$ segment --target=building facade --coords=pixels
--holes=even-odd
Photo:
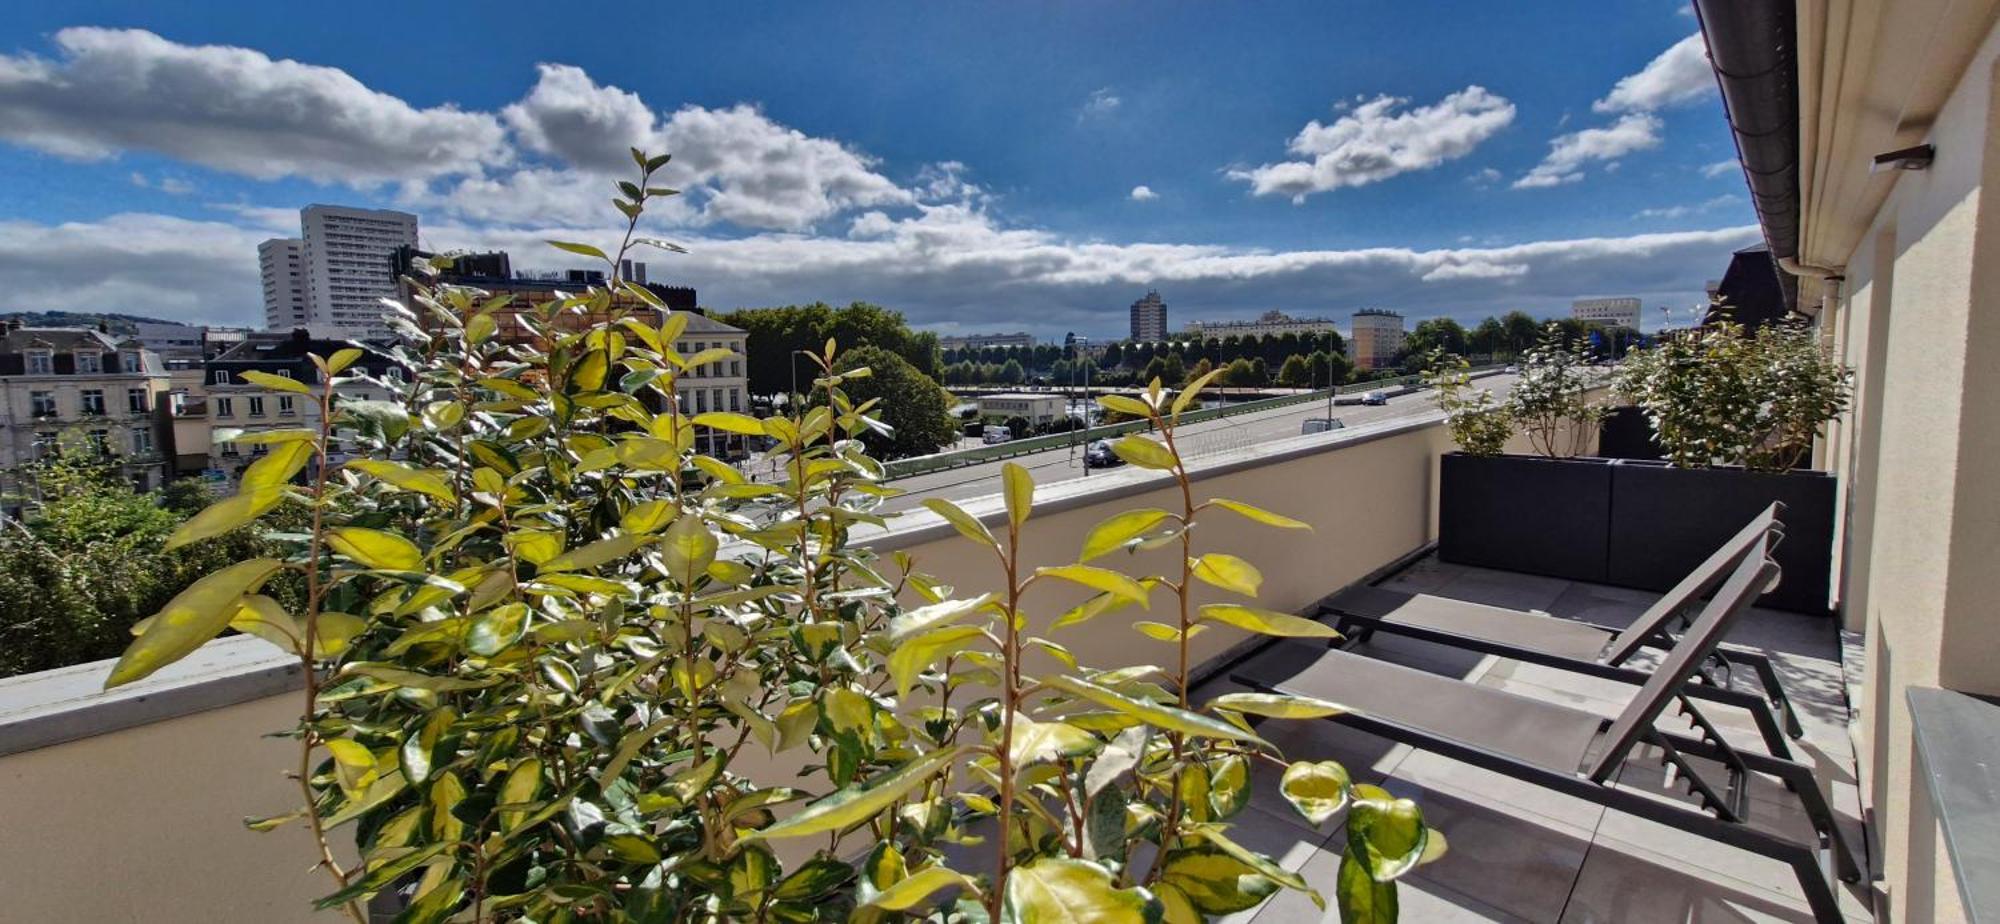
[[[1020,393],[1003,393],[983,396],[977,398],[977,411],[980,417],[998,422],[1013,417],[1021,417],[1027,420],[1031,426],[1040,426],[1062,418],[1067,414],[1066,397],[1059,394]],[[1018,437],[1026,434],[1013,434]]]
[[[136,340],[116,340],[102,329],[30,328],[9,325],[0,339],[0,508],[16,514],[31,499],[32,487],[23,485],[17,475],[21,466],[84,442],[118,463],[123,474],[141,491],[157,487],[166,477],[155,411],[171,383],[159,357]]]
[[[694,368],[678,380],[676,389],[683,413],[727,412],[748,413],[747,332],[699,313],[689,313],[687,325],[674,348],[684,356],[692,356],[705,350],[720,348],[732,352],[730,357]],[[696,448],[698,452],[724,459],[736,458],[747,454],[747,445],[743,435],[696,427]]]
[[[1037,344],[1033,335],[1023,332],[999,333],[944,336],[939,338],[939,346],[941,350],[1000,348],[1031,349]]]
[[[501,251],[453,255],[442,257],[405,246],[390,256],[391,273],[397,279],[397,297],[408,306],[414,293],[407,281],[415,275],[412,271],[417,260],[450,263],[434,277],[437,283],[479,289],[494,296],[511,295],[513,300],[493,313],[501,340],[525,345],[536,337],[523,318],[538,307],[595,286],[604,287],[607,278],[601,270],[573,270],[515,273],[508,253]],[[636,313],[657,325],[665,318],[660,310],[637,296],[620,291],[614,292],[609,312],[572,311],[557,317],[554,322],[559,329],[576,330]],[[644,287],[671,311],[699,312],[697,291],[690,287],[670,286],[647,281],[645,262],[626,261],[622,270],[627,279]],[[431,320],[421,311],[415,311],[420,325]]]
[[[1270,310],[1255,319],[1235,321],[1190,321],[1185,332],[1192,339],[1220,339],[1233,336],[1258,338],[1291,334],[1314,334],[1338,329],[1334,320],[1323,318],[1296,318],[1277,310]]]
[[[296,238],[274,238],[262,242],[258,248],[259,266],[265,313],[265,329],[281,331],[305,327],[309,320],[306,267],[304,257],[304,241]]]
[[[1352,361],[1358,369],[1377,369],[1395,365],[1398,354],[1404,349],[1407,337],[1403,318],[1399,313],[1384,309],[1362,309],[1353,313],[1348,347]]]
[[[404,212],[315,204],[302,209],[298,260],[304,282],[304,321],[290,321],[270,328],[284,332],[301,327],[336,330],[357,337],[376,338],[388,335],[379,300],[398,295],[391,257],[402,247],[415,247],[418,242],[418,217]],[[286,312],[273,310],[284,305],[290,289],[267,282],[267,325],[276,313],[283,320]],[[284,263],[288,241],[267,241],[271,248],[270,266],[274,271]],[[264,263],[264,248],[260,246],[260,263]]]
[[[1158,342],[1166,339],[1168,330],[1168,307],[1157,291],[1149,291],[1146,296],[1132,304],[1130,311],[1130,339],[1135,342]]]
[[[174,475],[202,475],[221,483],[233,483],[245,467],[268,451],[268,445],[214,441],[215,429],[251,431],[319,427],[319,404],[310,396],[253,383],[243,373],[260,372],[316,386],[323,380],[311,355],[327,356],[356,344],[347,340],[316,337],[301,329],[290,332],[257,332],[203,363],[199,390],[181,387],[168,398],[173,440]],[[403,378],[404,370],[387,356],[369,349],[344,375],[365,373],[393,385]],[[386,400],[393,397],[388,389],[360,380],[341,387],[336,400]],[[346,459],[338,438],[329,456],[334,462]]]
[[[1572,302],[1572,318],[1599,327],[1622,327],[1638,331],[1642,318],[1642,304],[1640,299],[1635,297],[1580,298]]]

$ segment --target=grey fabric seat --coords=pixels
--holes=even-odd
[[[1576,773],[1606,720],[1589,712],[1302,641],[1288,640],[1263,650],[1239,666],[1238,670],[1288,692],[1335,702],[1364,713],[1392,716],[1459,742],[1503,754],[1562,773]]]
[[[1370,586],[1350,588],[1321,603],[1320,612],[1337,616],[1337,626],[1357,645],[1377,631],[1408,636],[1435,643],[1636,684],[1644,683],[1651,673],[1627,665],[1641,648],[1670,646],[1674,640],[1669,627],[1715,590],[1738,565],[1760,550],[1766,553],[1782,535],[1778,504],[1770,505],[1625,628],[1613,629],[1533,611],[1515,610],[1445,597]],[[1774,668],[1763,654],[1721,646],[1709,657],[1713,670],[1697,673],[1694,696],[1747,709],[1758,724],[1768,751],[1779,757],[1791,756],[1777,717],[1794,738],[1804,733]],[[1755,675],[1762,693],[1736,690],[1729,684],[1731,671],[1739,664]]]
[[[1614,719],[1437,674],[1370,660],[1353,652],[1296,641],[1281,641],[1243,660],[1230,675],[1237,683],[1272,694],[1314,697],[1348,707],[1324,719],[1424,749],[1520,780],[1785,862],[1793,868],[1817,920],[1828,922],[1843,920],[1831,879],[1859,880],[1859,869],[1811,767],[1774,756],[1739,751],[1727,742],[1693,702],[1689,680],[1712,653],[1731,624],[1776,577],[1778,569],[1760,544],[1733,566],[1691,624]],[[1804,840],[1754,822],[1748,794],[1753,775],[1767,775],[1783,782],[1814,829]],[[1694,801],[1682,802],[1617,784],[1634,755],[1651,757],[1654,750],[1667,778],[1686,787]],[[1699,737],[1670,733],[1657,727],[1665,711],[1674,706],[1695,722]]]

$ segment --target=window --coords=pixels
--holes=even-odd
[[[135,428],[131,433],[132,449],[134,455],[145,456],[153,453],[153,440],[151,431],[144,428]]]
[[[57,445],[57,435],[50,433],[41,433],[34,436],[32,449],[34,457],[38,459],[45,459],[54,455]]]
[[[251,455],[254,457],[262,456],[268,453],[269,449],[268,444],[260,443],[251,445]]]
[[[32,391],[31,396],[32,416],[39,418],[48,417],[53,417],[57,415],[56,401],[53,392],[45,391]]]
[[[741,361],[733,359],[729,361],[728,369],[730,377],[741,377]]]
[[[278,398],[278,416],[295,416],[294,401],[293,397],[288,395],[280,395]]]
[[[80,412],[85,415],[103,415],[105,411],[104,396],[102,389],[88,389],[81,392],[81,401]]]
[[[53,375],[53,355],[51,351],[43,349],[41,350],[29,350],[26,354],[26,361],[27,375]]]
[[[128,389],[128,409],[131,414],[141,415],[149,412],[149,395],[148,390],[141,388]]]
[[[141,353],[128,351],[122,354],[123,362],[123,371],[127,373],[137,373],[142,371]]]
[[[729,410],[732,412],[741,412],[740,402],[741,392],[737,389],[729,389]]]
[[[695,413],[703,413],[708,411],[708,395],[706,391],[697,389],[694,393],[695,403]]]
[[[289,369],[278,369],[278,374],[288,379],[294,378],[293,371]]]
[[[399,366],[392,366],[386,369],[386,377],[387,381],[397,384],[401,384],[404,379],[404,369]]]
[[[230,384],[230,373],[224,370],[213,370],[211,377],[211,384],[224,385]]]
[[[240,455],[240,450],[236,443],[232,441],[220,444],[220,454],[225,457],[236,457]]]
[[[214,399],[214,412],[217,417],[233,417],[233,398],[227,397],[218,397]]]
[[[101,372],[101,366],[102,354],[98,352],[77,351],[74,355],[77,374],[95,374]]]
[[[264,396],[252,396],[248,398],[248,416],[253,417],[261,417],[265,416]]]
[[[89,431],[89,439],[99,453],[108,453],[108,441],[109,431],[104,429],[94,429]]]

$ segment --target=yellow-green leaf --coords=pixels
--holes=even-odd
[[[699,516],[687,515],[676,519],[663,535],[660,553],[667,574],[685,588],[691,588],[705,573],[715,558],[719,545],[718,540]]]
[[[648,534],[656,532],[670,523],[681,511],[676,503],[666,500],[648,500],[635,505],[626,511],[621,518],[620,525],[625,532],[633,534]]]
[[[146,629],[127,648],[104,682],[107,689],[137,680],[180,659],[221,633],[238,611],[239,598],[256,589],[282,566],[280,561],[262,558],[237,563],[199,579],[169,601],[159,612],[150,617]]]
[[[896,642],[888,658],[888,668],[897,686],[899,696],[907,696],[912,685],[917,677],[940,658],[975,645],[984,633],[977,626],[945,626]]]
[[[1393,797],[1375,787],[1357,787],[1347,820],[1349,852],[1362,854],[1371,877],[1378,882],[1387,882],[1399,878],[1417,867],[1427,852],[1428,832],[1418,805],[1410,799]]]
[[[647,537],[631,534],[622,534],[592,542],[546,560],[538,568],[543,572],[557,572],[585,570],[623,559],[647,541]]]
[[[327,370],[331,374],[337,374],[343,371],[363,356],[363,349],[350,347],[341,349],[332,354],[326,361]]]
[[[1006,885],[999,924],[1158,924],[1164,911],[1159,901],[1140,887],[1118,888],[1111,874],[1102,867],[1087,861],[1062,857],[1043,857],[1011,871]]]
[[[1224,553],[1207,553],[1196,559],[1192,571],[1193,575],[1207,584],[1250,597],[1257,597],[1263,578],[1261,572],[1242,558]]]
[[[311,394],[311,388],[304,383],[288,377],[260,371],[244,371],[239,373],[245,381],[268,388],[301,394]]]
[[[421,493],[448,503],[456,502],[455,494],[442,472],[434,470],[420,470],[396,462],[384,460],[355,460],[345,464],[345,468],[366,474],[400,489]]]
[[[1081,679],[1065,675],[1052,675],[1040,679],[1042,683],[1104,706],[1123,712],[1158,728],[1201,737],[1232,739],[1262,743],[1262,739],[1252,733],[1210,717],[1132,697]]]
[[[1174,887],[1200,911],[1208,915],[1221,915],[1250,909],[1263,901],[1278,888],[1278,883],[1260,875],[1250,866],[1217,847],[1206,844],[1172,851],[1163,866],[1160,881]]]
[[[1260,523],[1274,527],[1290,529],[1312,529],[1310,524],[1245,503],[1228,499],[1216,498],[1208,501],[1204,506],[1218,506]]]
[[[1149,605],[1148,588],[1127,575],[1108,569],[1085,565],[1064,565],[1036,569],[1036,575],[1056,578],[1079,584],[1101,592],[1109,593],[1123,600],[1145,607]]]
[[[293,440],[276,443],[270,452],[247,467],[240,479],[241,491],[250,492],[258,489],[281,487],[291,481],[315,454],[315,444],[306,441]]]
[[[692,420],[694,424],[728,432],[756,436],[766,435],[763,420],[745,414],[729,412],[707,412],[695,416]]]
[[[942,499],[933,498],[922,501],[924,506],[941,516],[964,536],[990,546],[997,546],[996,540],[984,524],[950,501]]]
[[[516,602],[493,608],[475,617],[468,636],[467,647],[472,653],[487,657],[497,654],[511,646],[523,636],[529,611],[525,604]]]
[[[1306,696],[1258,693],[1232,693],[1216,697],[1208,702],[1211,708],[1237,713],[1284,719],[1311,719],[1343,714],[1349,711],[1345,706]]]
[[[1097,397],[1098,404],[1107,410],[1139,419],[1148,419],[1151,415],[1151,408],[1143,402],[1130,397],[1114,394],[1109,394]]]
[[[269,487],[240,492],[210,505],[180,525],[164,544],[164,550],[170,550],[200,540],[224,534],[247,524],[274,508],[283,500],[285,493],[283,487]]]
[[[1284,637],[1340,638],[1341,634],[1332,627],[1313,620],[1265,609],[1235,604],[1208,604],[1201,608],[1202,618],[1263,634]]]
[[[1127,435],[1111,445],[1113,452],[1125,461],[1143,468],[1159,470],[1169,470],[1174,468],[1176,459],[1172,451],[1158,441],[1138,435]]]
[[[389,532],[359,527],[339,527],[327,533],[327,542],[336,551],[371,569],[402,571],[413,571],[420,568],[424,557],[421,550],[407,539]]]
[[[1220,366],[1190,383],[1179,392],[1172,403],[1171,412],[1177,419],[1181,412],[1195,400],[1205,387],[1217,377],[1227,370],[1227,366]]]
[[[866,785],[845,787],[807,805],[797,813],[771,826],[748,834],[745,840],[789,838],[840,830],[874,817],[956,759],[962,750],[954,747],[933,751]]]
[[[499,682],[498,676],[478,680],[427,674],[386,664],[370,662],[351,662],[340,669],[339,676],[363,676],[382,681],[393,685],[437,692],[451,692],[485,688]]]
[[[1028,520],[1032,508],[1034,486],[1032,477],[1024,467],[1011,462],[1003,463],[1002,473],[1005,501],[1011,523],[1017,529]]]
[[[975,598],[960,600],[948,600],[903,612],[891,620],[889,626],[891,644],[899,644],[914,634],[945,625],[972,613],[994,600],[994,594],[988,593]]]
[[[1329,820],[1348,804],[1352,780],[1344,766],[1334,761],[1299,761],[1291,764],[1282,776],[1280,793],[1315,827]]]
[[[298,653],[303,630],[291,616],[276,600],[262,594],[250,594],[242,597],[237,611],[228,623],[229,628],[259,637],[288,652]]]
[[[1016,715],[1008,749],[1010,763],[1017,768],[1062,756],[1077,756],[1094,750],[1100,743],[1096,737],[1083,730],[1062,722],[1037,722],[1023,715]]]
[[[511,769],[502,784],[498,800],[498,806],[502,831],[511,831],[521,824],[530,814],[529,809],[519,808],[534,799],[540,788],[542,764],[538,758],[530,757],[521,760]]]
[[[344,793],[351,799],[359,797],[374,783],[378,776],[374,756],[366,747],[351,739],[335,738],[324,742],[334,760],[336,780]]]
[[[972,882],[967,876],[942,866],[933,866],[918,871],[879,891],[860,907],[867,908],[877,908],[890,911],[906,911],[940,889],[953,886],[970,889]]]
[[[1087,562],[1122,548],[1139,539],[1171,516],[1168,511],[1156,508],[1141,508],[1114,514],[1095,525],[1085,537],[1079,561]]]

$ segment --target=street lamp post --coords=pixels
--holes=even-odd
[[[1327,359],[1328,383],[1327,410],[1328,426],[1331,426],[1335,404],[1335,397],[1336,387],[1333,381],[1332,371],[1334,367],[1332,361],[1333,350],[1332,329],[1329,327],[1327,342]]]
[[[1091,413],[1092,408],[1090,396],[1090,371],[1094,364],[1089,358],[1087,337],[1079,337],[1076,341],[1078,345],[1078,361],[1082,364],[1083,376],[1083,416],[1082,443],[1085,448],[1085,455],[1083,467],[1084,477],[1088,476],[1089,469],[1088,454]]]

